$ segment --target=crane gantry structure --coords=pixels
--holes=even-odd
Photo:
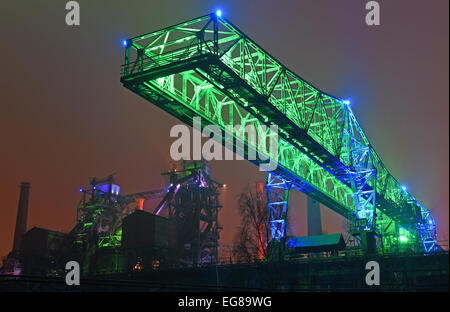
[[[217,12],[166,28],[125,40],[125,61],[121,68],[121,82],[125,87],[191,126],[194,117],[201,116],[201,126],[215,125],[233,138],[233,145],[244,144],[249,149],[258,150],[256,141],[229,131],[230,127],[251,125],[259,129],[268,129],[259,134],[267,139],[271,137],[270,126],[278,127],[276,168],[268,172],[266,187],[269,203],[272,239],[277,242],[285,240],[287,233],[287,223],[289,191],[295,189],[302,191],[352,222],[352,233],[363,245],[367,244],[366,237],[377,237],[378,246],[388,247],[408,244],[425,253],[437,250],[435,222],[429,210],[423,206],[390,174],[373,148],[352,111],[349,102],[326,93],[313,86],[283,65]],[[263,164],[262,158],[252,159],[244,152],[245,158],[256,164]]]

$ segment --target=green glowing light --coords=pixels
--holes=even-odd
[[[359,220],[366,220],[380,232],[386,246],[393,242],[404,242],[423,236],[429,237],[431,242],[435,241],[436,233],[431,228],[424,228],[422,234],[418,234],[418,226],[412,225],[411,220],[423,218],[429,213],[388,171],[373,148],[349,106],[350,101],[334,97],[316,88],[285,67],[235,27],[222,18],[218,19],[208,15],[135,38],[125,53],[125,63],[121,69],[121,81],[127,88],[188,124],[192,125],[192,118],[199,115],[206,123],[218,125],[224,131],[226,126],[247,125],[261,126],[265,123],[275,123],[279,129],[278,169],[276,173],[319,197],[319,201],[345,217],[356,215]],[[245,147],[257,148],[252,141],[244,138]],[[350,176],[343,176],[346,171],[358,175],[357,179]],[[400,225],[408,229],[396,232]],[[360,172],[352,172],[356,167]]]

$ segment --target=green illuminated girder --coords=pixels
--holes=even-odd
[[[251,124],[258,126],[274,124],[279,127],[279,174],[291,181],[300,189],[346,217],[367,218],[369,225],[375,226],[374,211],[380,220],[378,231],[383,235],[385,226],[392,228],[391,223],[398,224],[410,231],[414,231],[425,226],[428,234],[435,237],[435,231],[425,225],[429,211],[418,203],[389,173],[372,147],[350,108],[344,101],[319,90],[286,68],[229,22],[212,14],[128,40],[124,64],[122,68],[122,82],[128,88],[190,125],[194,116],[202,116],[204,124],[216,124],[224,130],[226,125]],[[256,148],[254,144],[244,138],[245,143],[251,148]]]
[[[188,124],[192,124],[192,118],[200,115],[203,125],[215,124],[220,127],[224,133],[233,138],[233,144],[236,150],[246,158],[249,151],[253,151],[257,155],[256,137],[248,137],[248,133],[234,133],[228,131],[227,126],[241,125],[240,129],[244,129],[248,124],[258,128],[261,136],[267,138],[261,142],[269,141],[271,133],[269,128],[263,129],[264,125],[260,121],[234,101],[222,93],[197,72],[192,70],[148,81],[134,85],[125,83],[128,88],[172,114]],[[346,211],[346,207],[352,207],[352,190],[327,171],[296,148],[286,140],[279,138],[278,161],[278,171],[296,183],[296,187],[326,202],[330,207],[343,215]],[[236,142],[243,142],[246,147],[244,151],[238,151],[241,145]],[[259,164],[265,162],[257,159],[251,162]],[[269,157],[268,152],[265,157]]]

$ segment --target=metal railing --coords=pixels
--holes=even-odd
[[[121,65],[121,77],[123,77],[154,68],[164,66],[176,62],[185,60],[199,55],[203,55],[208,53],[212,54],[214,45],[212,41],[198,41],[186,47],[184,47],[161,54],[153,56],[149,56],[145,54],[141,57],[137,57],[134,61]]]

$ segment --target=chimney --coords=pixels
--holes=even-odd
[[[20,247],[20,243],[22,236],[26,232],[27,228],[28,205],[29,195],[30,183],[26,182],[22,182],[21,185],[19,201],[18,208],[16,223],[14,237],[13,252],[19,251]]]
[[[317,201],[309,196],[307,198],[307,216],[308,232],[308,236],[312,236],[321,235],[323,234],[322,230],[321,215],[320,206],[320,202]]]

